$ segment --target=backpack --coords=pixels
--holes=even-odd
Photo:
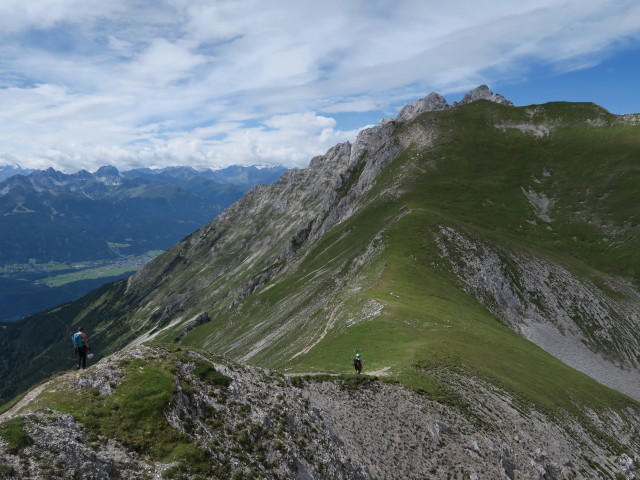
[[[79,333],[75,333],[72,338],[73,340],[74,347],[79,348],[77,347],[82,347],[84,344],[82,336],[82,332],[77,332]]]

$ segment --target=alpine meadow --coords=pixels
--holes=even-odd
[[[595,104],[558,102],[518,107],[483,84],[452,105],[435,92],[403,108],[397,117],[361,131],[354,143],[340,143],[311,161],[308,168],[286,171],[275,184],[254,187],[211,222],[185,238],[126,279],[102,286],[76,301],[1,327],[0,395],[0,478],[299,478],[386,479],[457,478],[636,479],[640,457],[640,115],[614,115]],[[98,362],[80,374],[73,370],[71,335],[81,325],[88,331]],[[363,375],[352,374],[352,359],[358,353],[364,360]]]

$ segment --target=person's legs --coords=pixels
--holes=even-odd
[[[86,360],[87,350],[85,346],[79,348],[79,359],[78,368],[80,367],[80,363],[82,363],[82,368],[86,370]]]

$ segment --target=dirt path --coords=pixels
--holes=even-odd
[[[317,372],[293,372],[291,373],[285,373],[285,376],[291,377],[306,376],[328,375],[329,376],[339,376],[345,374],[343,373]],[[388,366],[381,369],[369,372],[363,371],[362,374],[372,376],[386,376],[391,367]],[[351,370],[347,373],[354,373]]]
[[[290,359],[291,360],[299,356],[307,353],[314,347],[323,340],[331,328],[333,328],[336,318],[337,311],[341,308],[344,302],[342,302],[334,308],[331,313],[322,333],[320,335],[315,341],[297,353],[293,355]]]
[[[364,374],[367,374],[373,376],[385,376],[389,374],[387,373],[391,368],[392,367],[388,366],[381,369],[369,372],[363,371]]]
[[[0,415],[0,423],[10,419],[19,414],[20,410],[27,406],[31,402],[50,384],[54,381],[60,379],[73,376],[78,372],[75,371],[71,371],[54,378],[32,389],[12,407],[8,410]]]

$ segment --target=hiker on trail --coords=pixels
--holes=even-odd
[[[78,356],[78,361],[77,370],[82,366],[83,369],[86,369],[87,350],[91,350],[87,341],[87,336],[85,332],[83,327],[80,327],[77,333],[73,334],[73,340],[75,351]]]
[[[360,374],[362,369],[362,360],[360,356],[360,354],[356,354],[355,359],[354,357],[353,363],[355,371],[356,374]]]

